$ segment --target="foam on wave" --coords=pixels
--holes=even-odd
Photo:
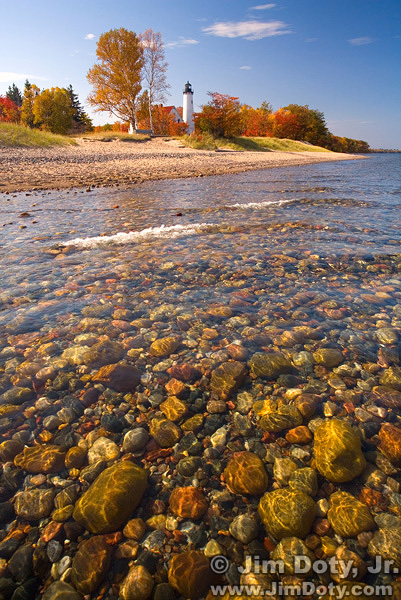
[[[159,227],[150,227],[139,231],[121,232],[108,236],[100,236],[84,238],[76,238],[63,243],[63,246],[71,246],[88,249],[108,245],[122,245],[145,241],[157,238],[166,238],[170,239],[185,236],[195,235],[206,232],[210,232],[219,227],[217,224],[199,223],[187,225],[176,225],[168,226],[162,225]]]

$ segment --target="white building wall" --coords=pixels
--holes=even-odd
[[[187,133],[190,134],[194,132],[195,128],[193,117],[194,110],[193,109],[193,92],[184,92],[183,97],[183,119],[187,126]]]

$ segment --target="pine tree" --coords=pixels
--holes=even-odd
[[[66,90],[69,96],[71,108],[73,112],[73,119],[74,129],[78,131],[85,131],[90,130],[94,127],[90,118],[84,110],[79,100],[78,95],[74,91],[71,83]]]
[[[6,96],[19,107],[23,106],[22,105],[22,96],[21,92],[14,82],[8,89],[6,93]]]

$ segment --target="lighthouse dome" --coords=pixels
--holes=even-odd
[[[185,83],[184,93],[193,93],[192,87],[189,81],[187,81],[186,85]]]

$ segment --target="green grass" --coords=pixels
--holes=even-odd
[[[0,123],[0,147],[41,147],[62,146],[74,144],[75,146],[75,141],[68,137],[54,134],[36,129],[31,129],[27,127],[10,123],[4,123]]]
[[[220,149],[229,149],[239,151],[248,151],[267,152],[274,151],[297,152],[331,152],[324,148],[293,140],[264,137],[238,137],[229,139],[221,138],[215,139],[206,134],[198,134],[194,136],[184,136],[180,139],[184,144],[193,148],[209,150]]]
[[[150,140],[150,135],[138,134],[132,134],[121,132],[106,131],[104,132],[90,132],[83,134],[80,136],[84,139],[96,141],[110,142],[114,141],[133,142],[142,142]]]

